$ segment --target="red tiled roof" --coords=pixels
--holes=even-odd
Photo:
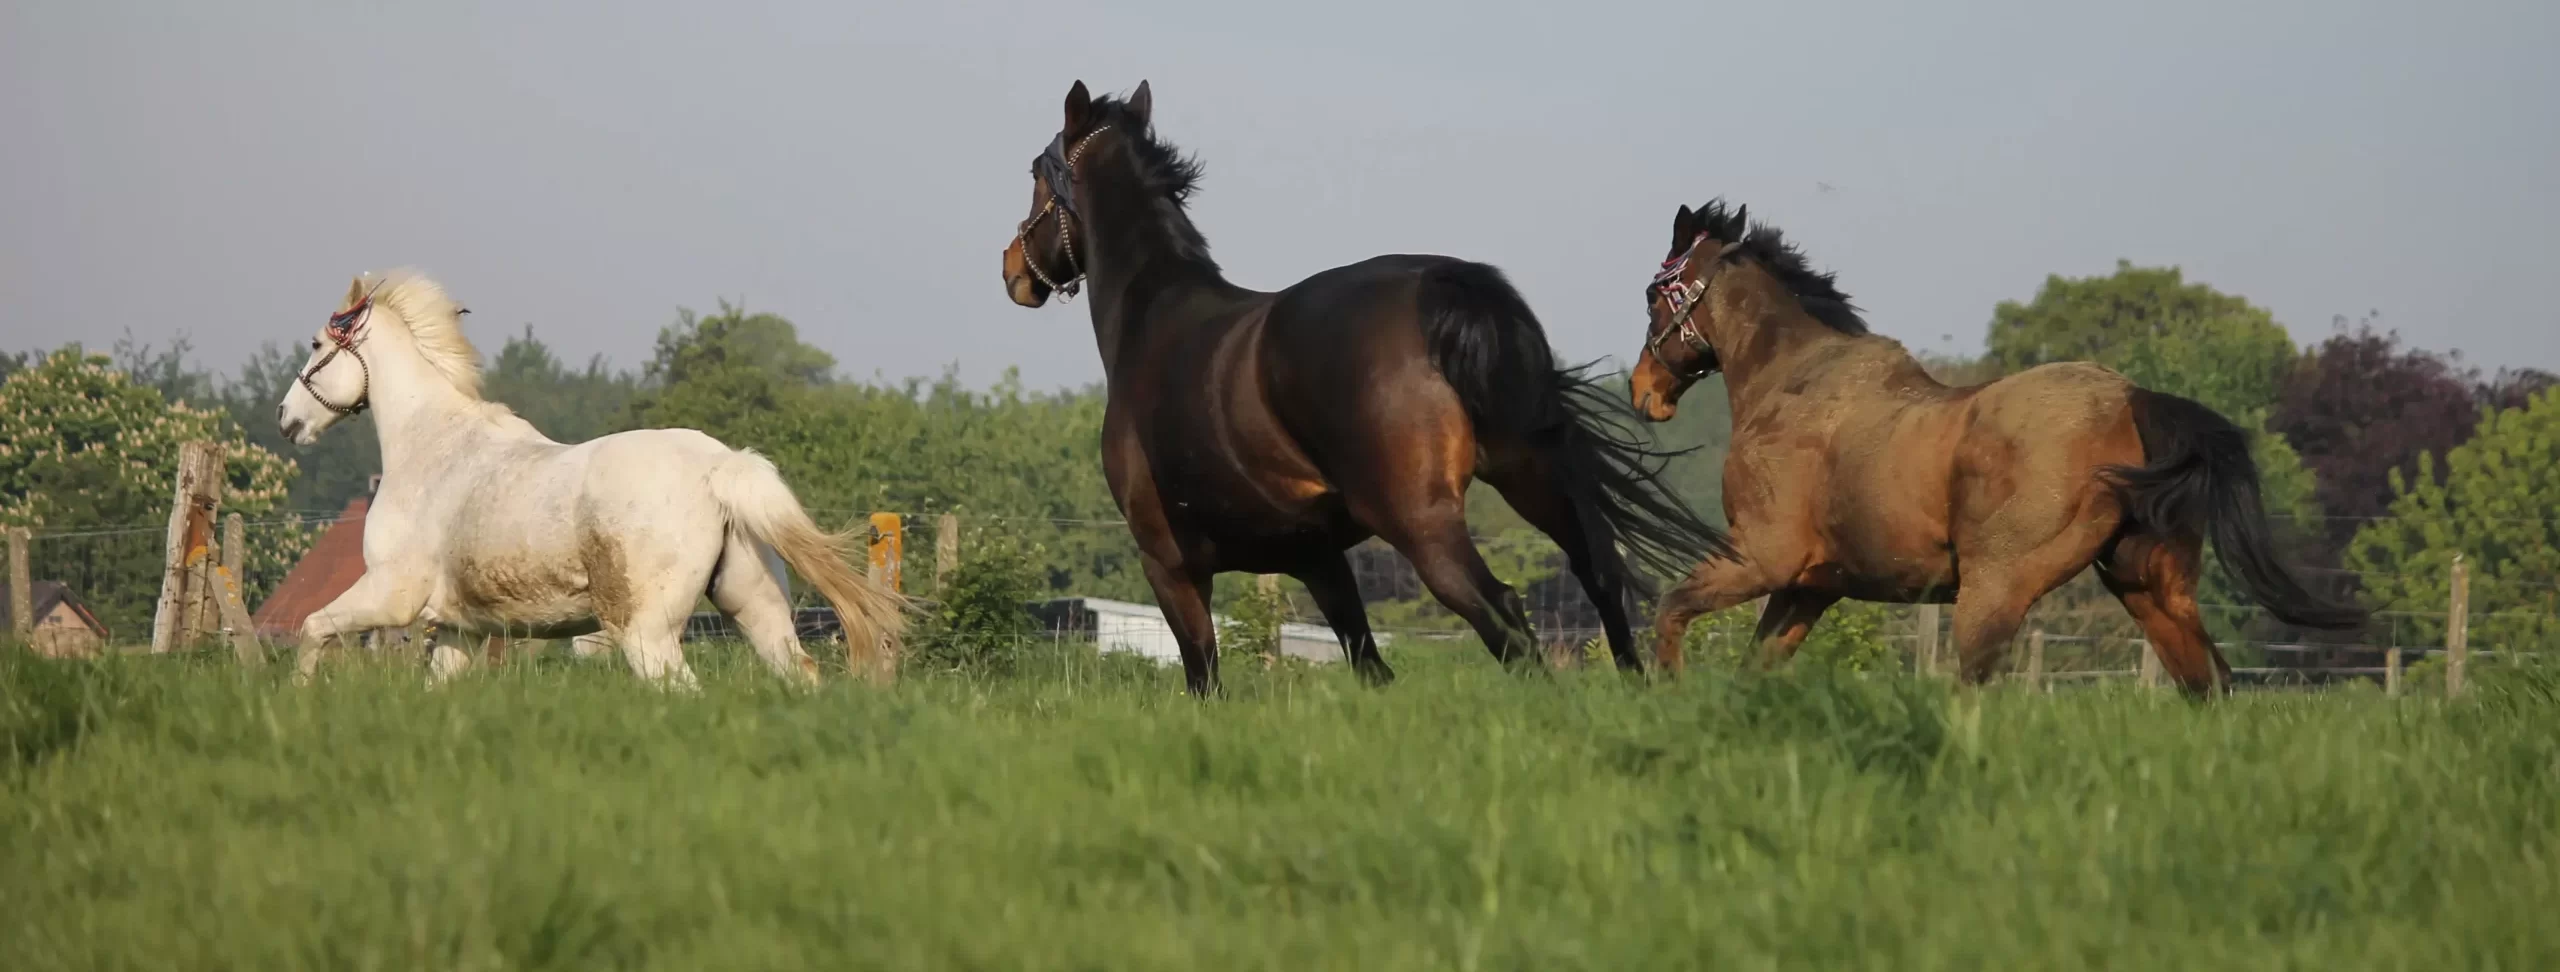
[[[252,622],[262,637],[296,637],[305,619],[353,586],[365,571],[362,541],[368,499],[361,497],[351,501],[339,520],[332,524],[254,613]]]

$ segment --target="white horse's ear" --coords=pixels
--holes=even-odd
[[[352,278],[350,289],[342,301],[341,309],[351,308],[366,297],[368,292],[363,276],[360,274]]]

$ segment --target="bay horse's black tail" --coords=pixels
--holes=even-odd
[[[1650,448],[1626,399],[1597,385],[1583,368],[1561,368],[1534,313],[1500,270],[1489,265],[1453,260],[1424,269],[1419,291],[1420,315],[1435,365],[1457,393],[1480,443],[1525,443],[1547,452],[1558,469],[1558,486],[1570,500],[1593,562],[1630,592],[1650,592],[1652,585],[1629,567],[1620,545],[1639,563],[1662,577],[1679,578],[1707,556],[1734,556],[1728,537],[1685,505],[1663,480],[1663,459],[1676,454]]]
[[[2105,472],[2121,498],[2128,524],[2197,535],[2210,539],[2221,562],[2250,596],[2283,622],[2303,627],[2334,630],[2358,627],[2366,613],[2355,605],[2336,602],[2312,592],[2278,559],[2261,495],[2259,473],[2250,452],[2249,433],[2204,405],[2178,396],[2136,388],[2128,401],[2146,458],[2145,465],[2112,467]]]

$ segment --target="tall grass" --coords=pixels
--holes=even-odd
[[[425,690],[415,669],[349,664],[307,690],[210,662],[130,658],[67,664],[0,656],[0,968],[448,969],[1957,968],[2551,968],[2560,957],[2560,745],[2550,681],[2519,672],[2460,703],[2385,699],[2369,692],[2243,696],[2207,709],[2128,687],[2041,696],[1803,670],[1638,687],[1609,674],[1511,677],[1479,656],[1405,651],[1394,687],[1361,688],[1347,672],[1229,666],[1230,697],[1194,703],[1167,672],[1051,650],[1005,678],[923,677],[884,691],[839,680],[812,694],[787,690],[735,649],[698,653],[705,692],[672,698],[639,686],[617,666],[545,658]]]

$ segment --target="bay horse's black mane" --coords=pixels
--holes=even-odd
[[[1698,231],[1720,242],[1742,241],[1741,255],[1748,256],[1779,280],[1802,304],[1812,317],[1835,330],[1848,335],[1865,335],[1870,330],[1848,295],[1837,287],[1834,274],[1813,270],[1804,254],[1793,244],[1785,240],[1780,229],[1764,221],[1755,221],[1746,228],[1742,211],[1729,209],[1719,196],[1696,211]]]
[[[1200,184],[1204,169],[1198,159],[1157,138],[1150,123],[1141,122],[1130,110],[1123,96],[1096,96],[1092,101],[1089,131],[1108,124],[1130,150],[1153,203],[1149,217],[1155,220],[1180,257],[1217,271],[1205,238],[1187,216],[1187,202]]]

